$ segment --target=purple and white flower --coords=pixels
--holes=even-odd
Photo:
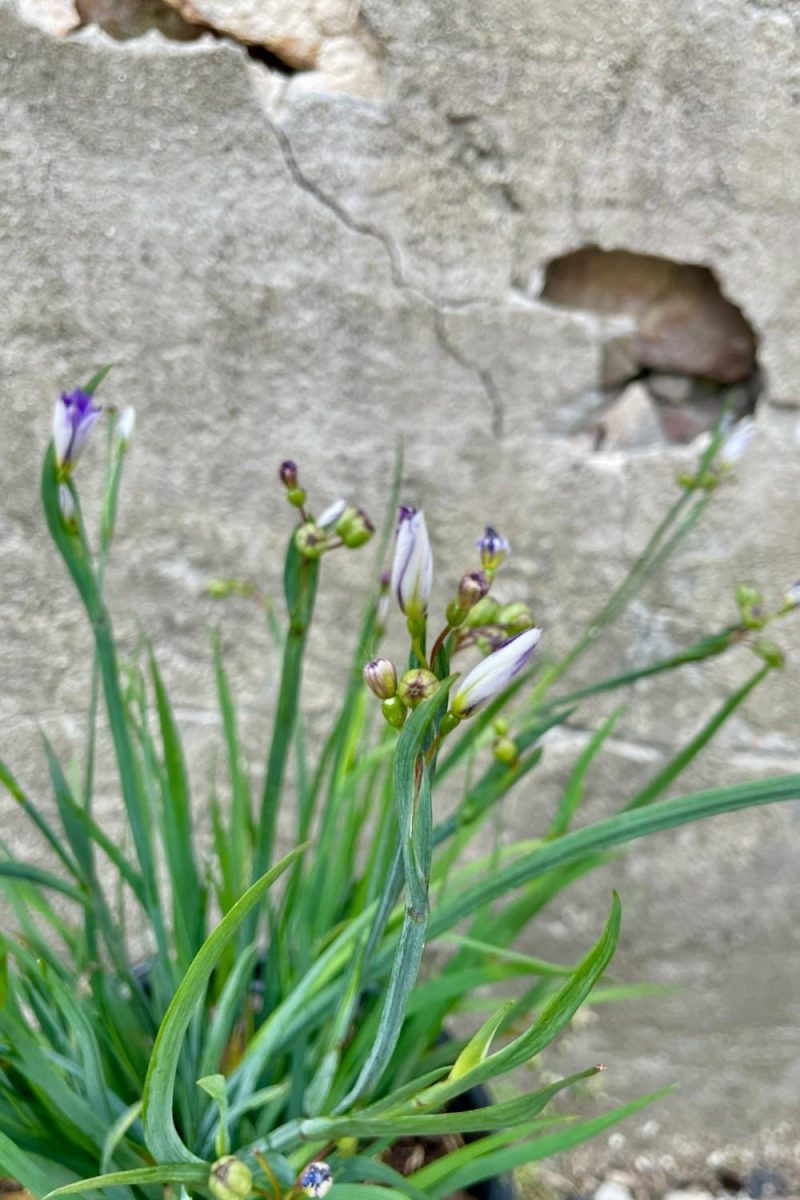
[[[493,699],[509,685],[527,666],[539,642],[542,632],[541,628],[532,628],[518,634],[477,664],[460,684],[451,699],[450,710],[455,717],[462,718],[469,717],[480,707]]]
[[[433,557],[423,512],[412,507],[400,506],[391,577],[391,587],[402,610],[410,620],[422,620],[426,615],[431,591],[433,574]]]
[[[56,403],[53,419],[53,440],[58,467],[70,467],[77,461],[102,410],[100,406],[95,406],[91,395],[77,388],[73,393],[64,393]]]
[[[309,1163],[300,1176],[298,1182],[300,1187],[310,1196],[318,1200],[325,1196],[333,1184],[333,1179],[331,1170],[327,1163],[320,1161]]]
[[[487,527],[484,536],[476,540],[476,546],[480,553],[482,567],[485,571],[492,572],[499,567],[511,550],[510,542],[495,531],[492,527]]]
[[[785,601],[787,606],[795,607],[800,606],[800,578],[787,590]]]

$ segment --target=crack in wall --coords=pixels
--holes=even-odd
[[[357,219],[336,199],[323,190],[305,174],[300,166],[290,139],[283,126],[264,108],[265,119],[281,151],[284,162],[294,182],[349,230],[359,235],[373,239],[381,245],[387,257],[392,283],[399,291],[408,295],[432,314],[434,331],[438,344],[460,366],[476,377],[486,397],[489,410],[491,433],[497,439],[503,436],[503,399],[490,371],[467,358],[454,344],[448,335],[445,323],[446,314],[467,306],[471,301],[456,303],[434,296],[411,283],[406,276],[399,247],[388,233],[370,222]]]
[[[474,372],[480,381],[486,394],[489,405],[491,430],[494,437],[500,440],[504,433],[504,406],[502,397],[490,371],[467,358],[450,339],[445,322],[446,311],[439,309],[434,313],[434,330],[439,344],[464,369]]]

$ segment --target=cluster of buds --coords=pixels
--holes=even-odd
[[[417,664],[400,677],[393,662],[381,657],[365,664],[364,674],[365,683],[380,700],[386,722],[400,730],[409,711],[435,694],[440,682],[434,670],[438,662],[437,651],[450,634],[454,651],[464,644],[477,643],[489,656],[469,673],[453,695],[443,729],[452,728],[496,696],[524,670],[541,636],[528,606],[519,602],[501,605],[489,595],[495,573],[510,552],[509,542],[490,526],[476,544],[480,557],[480,569],[464,574],[446,611],[446,625],[436,642],[428,664],[423,648],[433,577],[433,556],[423,511],[403,505],[399,511],[390,581],[391,590],[406,618]],[[513,762],[517,748],[502,739],[498,755],[501,761]]]
[[[433,695],[438,687],[439,681],[433,672],[425,668],[415,668],[408,671],[399,678],[395,665],[389,659],[379,658],[367,663],[363,669],[363,677],[368,687],[381,701],[382,712],[388,723],[396,729],[402,728],[408,711]]]
[[[300,511],[302,522],[295,533],[295,542],[298,549],[305,558],[317,559],[324,553],[339,546],[356,549],[368,542],[374,533],[374,526],[365,512],[341,499],[330,505],[316,520],[305,512],[306,492],[299,486],[297,463],[286,459],[279,467],[279,476],[286,489],[288,502]]]

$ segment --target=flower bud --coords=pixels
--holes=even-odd
[[[297,489],[298,485],[298,470],[296,462],[292,460],[284,460],[279,467],[279,476],[281,481],[287,490]]]
[[[511,634],[515,634],[534,626],[534,616],[528,605],[520,601],[510,603],[501,607],[494,620]]]
[[[425,621],[432,584],[433,566],[432,553],[423,512],[413,508],[402,506],[399,511],[391,578],[391,585],[401,609],[411,621]]]
[[[331,1170],[327,1163],[320,1161],[311,1162],[303,1171],[298,1178],[298,1185],[310,1196],[317,1200],[321,1200],[331,1188],[333,1181]]]
[[[781,669],[785,666],[785,656],[782,650],[775,642],[765,639],[761,639],[753,644],[753,649],[763,660],[767,664],[772,668]]]
[[[208,1183],[209,1189],[216,1200],[247,1200],[252,1191],[252,1174],[246,1164],[232,1155],[228,1155],[219,1159],[213,1164]]]
[[[316,518],[316,524],[325,530],[334,528],[342,515],[348,507],[347,502],[343,497],[330,505]]]
[[[295,534],[295,543],[298,550],[304,557],[311,559],[318,559],[326,549],[327,543],[327,535],[324,530],[312,522],[308,522],[299,526]]]
[[[136,413],[134,407],[129,405],[122,409],[118,417],[116,427],[116,437],[123,446],[127,446],[131,438],[135,424]]]
[[[389,699],[395,696],[397,689],[397,673],[394,665],[390,660],[378,658],[369,662],[363,667],[363,677],[370,690],[381,700]]]
[[[485,571],[491,574],[499,567],[511,550],[510,543],[491,527],[487,527],[484,536],[476,541],[476,546],[480,553],[481,564]]]
[[[763,605],[764,601],[763,595],[758,589],[746,584],[740,584],[736,591],[736,600],[744,625],[751,629],[763,628],[766,622]]]
[[[496,741],[493,747],[493,754],[495,759],[504,765],[511,766],[517,761],[519,754],[518,748],[515,742],[509,737],[502,737]]]
[[[398,697],[406,707],[413,708],[423,701],[431,697],[437,690],[439,681],[434,673],[423,668],[416,668],[406,672],[400,680],[397,691]]]
[[[483,570],[463,575],[459,584],[457,596],[459,607],[465,611],[471,609],[486,596],[490,589],[491,582]]]
[[[60,483],[58,489],[58,494],[59,506],[64,523],[69,529],[74,531],[77,527],[77,514],[74,499],[69,487],[64,483]]]
[[[755,421],[751,418],[746,418],[735,423],[730,430],[724,437],[719,451],[718,460],[721,466],[729,468],[734,466],[740,461],[748,447],[755,433]]]
[[[381,706],[382,714],[389,725],[396,729],[401,729],[406,719],[407,714],[407,710],[403,703],[397,695],[382,701]]]
[[[344,511],[336,524],[336,532],[346,547],[354,549],[359,547],[369,541],[374,532],[374,526],[365,512],[361,509],[348,506]]]
[[[518,634],[492,653],[469,672],[451,699],[450,710],[456,717],[463,718],[470,716],[480,707],[497,696],[525,669],[537,646],[542,633],[541,629],[534,628]]]

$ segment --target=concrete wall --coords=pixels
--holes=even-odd
[[[708,267],[755,328],[765,384],[757,412],[757,437],[739,473],[676,559],[576,673],[575,683],[670,650],[731,619],[734,584],[752,579],[776,602],[800,571],[800,339],[796,236],[800,201],[797,3],[735,0],[620,1],[610,16],[588,0],[473,2],[367,0],[343,30],[319,22],[299,74],[274,69],[294,26],[232,28],[236,39],[168,40],[156,32],[120,41],[77,23],[71,4],[28,0],[20,14],[0,4],[0,237],[2,241],[2,668],[0,752],[35,795],[45,795],[39,729],[67,755],[80,747],[90,639],[39,517],[36,481],[54,397],[107,359],[120,362],[102,396],[139,412],[108,593],[126,649],[144,627],[155,643],[179,709],[201,795],[216,721],[206,632],[222,615],[202,591],[211,576],[248,575],[277,593],[278,555],[290,525],[274,466],[293,454],[318,505],[348,493],[379,514],[398,436],[406,442],[406,497],[427,508],[441,597],[470,562],[473,536],[490,520],[515,544],[504,589],[532,598],[553,649],[565,646],[640,549],[696,450],[634,437],[594,451],[571,417],[602,382],[615,320],[543,302],[538,294],[547,262],[589,243]],[[595,934],[612,880],[621,887],[627,912],[618,976],[680,982],[682,994],[600,1014],[563,1053],[563,1065],[601,1058],[614,1067],[605,1086],[614,1097],[679,1078],[681,1096],[661,1106],[658,1119],[676,1137],[732,1138],[799,1117],[797,810],[787,806],[722,819],[644,844],[571,896],[530,942],[543,953],[566,954]],[[753,666],[747,651],[639,690],[589,787],[590,813],[615,805],[705,719]],[[781,631],[791,662],[734,719],[685,780],[692,787],[799,768],[797,625]],[[255,762],[274,690],[276,663],[258,618],[245,602],[225,606],[223,632]],[[344,657],[353,590],[364,587],[370,566],[363,554],[326,569],[307,689],[309,711],[321,714]],[[540,832],[574,754],[605,707],[598,704],[548,747],[540,779],[509,803],[509,821],[520,834]],[[86,506],[97,508],[101,453],[94,446],[80,467]],[[100,766],[100,809],[113,828],[121,807],[110,774]],[[33,858],[39,851],[3,800],[4,835]],[[223,32],[237,5],[200,5],[200,16]],[[249,39],[268,49],[259,62],[239,44]]]

